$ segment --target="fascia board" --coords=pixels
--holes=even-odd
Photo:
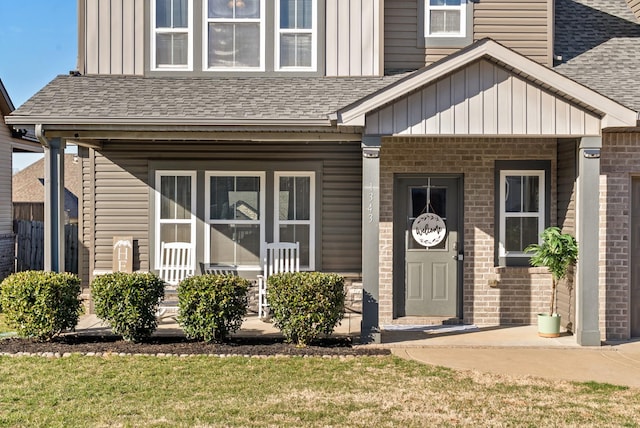
[[[39,116],[22,116],[12,115],[4,118],[8,125],[32,125],[37,124],[46,125],[69,126],[125,126],[153,127],[159,129],[168,126],[278,126],[331,126],[330,119],[302,119],[298,120],[266,119],[238,119],[160,118],[106,118],[84,117],[61,117]]]
[[[638,113],[568,78],[493,41],[486,39],[471,49],[446,59],[442,62],[406,78],[338,112],[339,124],[347,126],[364,126],[366,114],[414,90],[451,73],[483,57],[490,57],[526,74],[532,78],[543,82],[572,98],[591,106],[604,113],[603,122],[603,128],[611,126],[635,126]]]

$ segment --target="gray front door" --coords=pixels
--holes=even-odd
[[[395,311],[397,316],[458,317],[460,289],[459,284],[462,255],[462,234],[460,230],[462,213],[461,192],[461,178],[429,176],[397,178],[395,190],[398,202],[395,206],[394,225],[394,245]],[[421,239],[420,232],[425,232],[426,228],[435,239]],[[445,229],[439,228],[443,221]],[[430,219],[427,228],[423,226]]]

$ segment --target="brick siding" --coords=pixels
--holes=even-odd
[[[630,338],[630,268],[631,264],[630,253],[631,176],[640,176],[640,133],[604,133],[603,138],[603,147],[601,153],[600,234],[600,318],[601,328],[605,333],[605,338],[611,340],[621,340]]]
[[[394,174],[416,173],[427,174],[462,174],[464,178],[464,238],[463,287],[463,322],[484,326],[535,323],[537,313],[548,309],[551,278],[545,268],[496,267],[494,257],[494,188],[494,161],[499,160],[551,160],[551,220],[556,218],[556,171],[557,154],[556,140],[523,138],[517,139],[396,137],[383,139],[380,158],[380,255],[379,260],[380,325],[393,323],[393,194]],[[498,280],[498,287],[490,287],[491,280]]]

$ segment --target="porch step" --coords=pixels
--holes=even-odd
[[[462,320],[458,318],[444,317],[431,317],[409,316],[405,316],[407,317],[402,317],[392,320],[391,325],[458,325],[462,324]]]

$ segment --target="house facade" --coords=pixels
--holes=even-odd
[[[12,152],[41,151],[40,147],[29,140],[23,138],[24,135],[14,131],[12,127],[5,125],[5,119],[15,108],[4,85],[0,79],[0,281],[10,274],[14,272],[15,244],[15,238],[13,228],[12,193]]]
[[[581,345],[598,345],[602,339],[625,339],[640,335],[640,278],[634,270],[639,247],[633,231],[640,216],[640,148],[638,68],[640,64],[638,2],[633,0],[474,0],[288,0],[79,0],[79,71],[55,79],[7,119],[14,128],[32,128],[45,148],[51,181],[47,190],[49,269],[61,267],[59,232],[64,145],[77,143],[83,170],[81,271],[84,283],[111,269],[113,236],[134,237],[134,270],[158,270],[160,242],[191,242],[197,262],[231,264],[250,279],[259,273],[265,242],[300,241],[303,269],[342,273],[354,287],[363,288],[363,335],[374,341],[386,325],[461,322],[489,326],[535,323],[535,314],[546,310],[551,279],[545,269],[530,267],[524,250],[548,226],[557,225],[577,236],[581,252],[573,280],[561,289],[559,306],[566,324]]]

